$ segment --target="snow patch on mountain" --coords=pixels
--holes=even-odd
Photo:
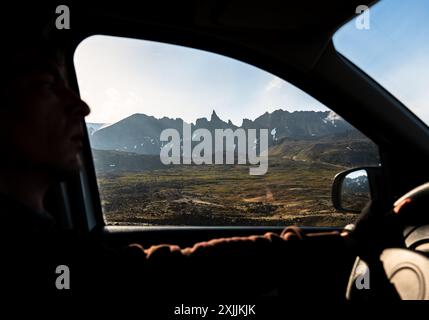
[[[321,120],[325,123],[326,123],[330,122],[333,125],[335,125],[335,122],[339,121],[343,121],[343,119],[338,115],[335,112],[331,111],[330,111],[327,117]]]

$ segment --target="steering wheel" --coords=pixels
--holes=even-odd
[[[429,300],[429,187],[429,182],[408,192],[394,203],[393,210],[383,216],[374,214],[374,204],[366,209],[362,218],[357,224],[355,230],[350,233],[350,241],[358,256],[352,269],[346,294],[347,300],[362,300],[380,299],[395,300],[399,299],[410,300]]]

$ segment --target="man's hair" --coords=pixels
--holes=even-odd
[[[30,71],[35,61],[42,60],[61,62],[64,57],[66,38],[65,40],[66,32],[59,33],[55,26],[55,6],[50,10],[37,8],[34,5],[23,12],[22,8],[18,11],[14,12],[10,10],[6,13],[3,12],[0,16],[0,48],[0,92],[2,104],[0,108],[7,105],[7,95],[13,81],[23,73]]]

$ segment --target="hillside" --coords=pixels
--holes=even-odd
[[[295,139],[284,138],[270,148],[270,156],[276,156],[297,161],[303,161],[327,163],[337,165],[349,167],[353,167],[369,165],[378,165],[378,151],[376,145],[362,135],[354,132],[349,134],[345,133],[329,135],[321,138]]]
[[[314,137],[302,139],[284,138],[274,142],[269,149],[269,159],[277,158],[298,161],[317,162],[348,167],[353,167],[369,165],[378,165],[378,151],[376,146],[364,136],[356,131],[349,131],[344,133],[332,134],[318,138]],[[97,171],[109,172],[118,171],[143,171],[166,168],[161,162],[158,154],[149,154],[145,155],[135,152],[104,150],[93,149],[93,153],[95,164]]]

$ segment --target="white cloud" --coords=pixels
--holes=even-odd
[[[252,120],[266,112],[272,112],[278,109],[286,110],[291,112],[297,110],[307,111],[311,110],[318,111],[323,111],[330,110],[311,96],[293,85],[277,77],[273,77],[265,87],[261,87],[259,94],[249,104],[246,109],[246,118],[252,119]]]
[[[268,92],[274,89],[280,89],[283,85],[285,82],[285,81],[275,76],[273,76],[273,79],[269,82],[265,88],[265,91]]]

